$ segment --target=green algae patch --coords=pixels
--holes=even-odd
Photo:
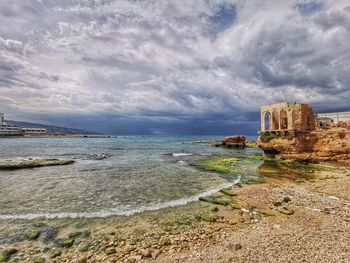
[[[274,214],[268,211],[264,210],[261,210],[259,211],[262,216],[266,217],[270,217],[275,216]]]
[[[70,247],[74,244],[75,240],[73,239],[64,239],[62,242],[62,246],[65,247]]]
[[[10,259],[10,255],[6,254],[7,253],[3,253],[1,254],[0,255],[0,261],[1,263],[6,262]]]
[[[245,143],[246,147],[253,148],[258,148],[257,143],[252,141],[248,141]]]
[[[29,231],[25,233],[25,237],[28,239],[33,240],[37,239],[40,235],[40,232],[38,231],[33,230]]]
[[[237,194],[233,193],[231,190],[227,189],[221,189],[220,192],[228,196],[237,196]]]
[[[1,263],[4,262],[9,262],[10,259],[12,255],[17,253],[18,251],[18,250],[14,248],[9,248],[11,249],[8,249],[4,251],[0,254],[0,261]]]
[[[213,208],[209,211],[216,213],[220,210],[219,209],[218,207],[215,207]]]
[[[201,215],[203,214],[197,214],[195,217],[196,220],[199,221],[203,221],[211,223],[217,221],[220,217],[216,214],[207,214]]]
[[[49,159],[43,159],[39,160],[33,160],[13,161],[4,161],[0,162],[0,170],[10,170],[23,169],[41,167],[49,166],[64,165],[68,165],[74,163],[74,160],[69,160]]]
[[[229,204],[231,205],[230,206],[233,210],[237,209],[238,210],[242,208],[241,205],[237,204],[239,203],[233,202]]]
[[[209,214],[207,215],[203,215],[202,218],[203,221],[211,223],[217,221],[219,217],[218,216],[218,215]]]
[[[55,258],[61,255],[62,253],[62,251],[58,249],[53,250],[50,254],[50,258]]]
[[[240,161],[240,159],[232,157],[215,157],[217,158],[212,158],[199,161],[192,166],[196,167],[198,169],[202,170],[209,171],[226,174],[233,176],[237,176],[238,171],[237,170],[237,165]]]
[[[265,183],[265,179],[262,177],[248,177],[244,182],[244,184],[250,185],[259,184]]]
[[[207,202],[213,204],[225,206],[228,206],[232,201],[231,199],[227,199],[218,197],[213,197],[209,196],[207,197],[200,197],[199,200],[205,202]]]
[[[263,162],[257,169],[258,174],[265,178],[286,179],[293,181],[297,183],[302,183],[316,178],[317,173],[327,171],[325,172],[330,172],[337,171],[337,167],[333,167],[320,164],[291,162],[284,160],[274,159],[270,159]]]
[[[259,137],[262,142],[268,142],[275,138],[276,138],[280,137],[275,133],[271,132],[266,131],[268,132],[261,132]]]
[[[33,263],[45,263],[45,258],[41,257],[36,257],[33,259]]]

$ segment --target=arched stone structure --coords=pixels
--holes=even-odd
[[[267,111],[267,112],[264,113],[264,130],[271,130],[271,113]]]
[[[288,115],[286,110],[282,109],[280,112],[280,129],[283,130],[288,130]]]
[[[305,104],[293,103],[280,103],[263,106],[261,109],[261,132],[267,131],[266,121],[265,117],[267,113],[270,114],[270,118],[269,131],[286,131],[291,130],[306,131],[310,131],[315,129],[315,119],[314,114],[310,105]]]

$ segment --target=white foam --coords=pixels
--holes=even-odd
[[[172,156],[176,157],[183,156],[190,156],[193,154],[191,153],[172,153]]]
[[[188,197],[170,201],[161,203],[158,203],[133,209],[116,209],[102,210],[94,212],[89,212],[75,213],[71,212],[57,213],[40,213],[18,214],[0,214],[0,220],[31,220],[39,218],[52,219],[77,218],[103,218],[111,216],[130,216],[134,214],[141,213],[147,211],[153,211],[169,207],[175,207],[185,205],[192,202],[198,201],[198,198],[208,196],[217,192],[223,188],[227,188],[239,183],[240,181],[240,177],[230,183],[225,183],[213,188],[211,188],[204,192]]]

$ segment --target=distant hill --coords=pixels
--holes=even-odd
[[[98,135],[100,134],[96,132],[79,129],[70,128],[64,127],[47,125],[35,123],[7,120],[6,122],[11,125],[20,126],[18,127],[27,128],[43,128],[47,129],[48,132],[54,134],[75,134],[94,135]]]

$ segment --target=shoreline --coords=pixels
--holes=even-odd
[[[67,260],[71,262],[234,262],[262,262],[267,259],[273,262],[287,262],[292,256],[298,263],[303,258],[310,262],[318,262],[316,253],[327,259],[333,258],[337,262],[344,262],[350,255],[348,250],[344,250],[345,242],[332,243],[332,247],[322,253],[315,250],[318,242],[324,242],[325,238],[330,239],[329,231],[337,230],[332,240],[350,240],[350,236],[344,232],[349,226],[349,204],[350,170],[346,168],[335,168],[315,173],[317,175],[308,181],[294,182],[287,178],[267,178],[264,183],[232,188],[233,198],[240,205],[239,209],[202,202],[194,202],[180,207],[149,211],[131,216],[113,216],[105,218],[85,219],[62,219],[50,220],[38,219],[24,222],[20,220],[0,220],[4,223],[0,230],[3,233],[7,226],[12,226],[12,230],[18,228],[19,232],[37,225],[42,225],[42,236],[35,240],[14,241],[1,245],[3,251],[14,247],[19,251],[13,256],[28,262],[39,257],[48,262],[59,262]],[[73,233],[88,231],[92,235],[86,238],[80,237],[74,238],[72,247],[61,247],[54,244],[59,239],[67,239]],[[56,241],[44,241],[46,231],[58,227]],[[295,237],[306,235],[305,233],[309,233],[308,241],[298,241]],[[51,257],[53,251],[60,251],[61,256]],[[304,253],[290,249],[299,247]],[[224,196],[219,192],[213,196]],[[276,205],[279,201],[282,205]]]

